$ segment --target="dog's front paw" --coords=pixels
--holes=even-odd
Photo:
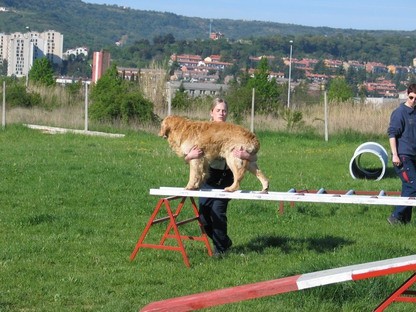
[[[223,191],[228,192],[235,192],[237,189],[233,187],[227,187],[223,189],[225,190]]]
[[[199,188],[199,187],[192,185],[187,185],[185,188],[185,190],[198,190]]]

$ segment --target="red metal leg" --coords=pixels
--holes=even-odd
[[[184,263],[188,267],[190,267],[190,263],[183,244],[176,222],[176,218],[181,211],[185,201],[187,197],[183,197],[180,202],[174,214],[173,213],[168,199],[165,199],[165,204],[170,221],[164,234],[159,244],[160,246],[164,246],[164,249],[180,251],[182,255]],[[167,238],[173,238],[178,242],[178,247],[170,246],[165,246],[164,244]],[[173,229],[174,235],[170,235],[169,232]]]
[[[160,244],[163,245],[166,239],[170,237],[171,238],[177,238],[175,237],[171,237],[169,234],[172,229],[176,223],[176,218],[180,213],[184,204],[185,200],[186,202],[187,197],[183,197],[177,207],[174,213],[172,215],[172,210],[170,206],[169,201],[167,201],[165,205],[167,206],[168,213],[170,220],[170,221],[165,232],[161,239]]]
[[[181,197],[173,196],[175,197],[164,198],[158,201],[154,211],[151,216],[130,257],[130,261],[134,259],[140,248],[148,248],[161,249],[181,252],[184,262],[187,267],[190,267],[189,260],[184,247],[183,240],[195,240],[204,242],[210,256],[212,256],[212,251],[207,236],[204,231],[202,225],[199,221],[199,213],[194,199],[190,198],[195,217],[181,221],[176,221],[183,207],[187,197]],[[153,244],[143,243],[152,225],[162,222],[169,222],[165,231],[161,239],[158,244]],[[179,226],[193,221],[197,221],[201,230],[201,236],[185,236],[181,235],[178,228]],[[155,220],[163,204],[166,208],[167,216]],[[176,199],[181,199],[174,213],[169,202]],[[175,239],[177,242],[177,246],[164,245],[168,238]],[[173,234],[171,233],[173,229]]]
[[[408,279],[398,288],[386,299],[373,311],[376,312],[381,312],[391,304],[391,303],[396,302],[411,302],[416,303],[416,292],[408,289],[410,287],[416,282],[416,273],[415,273]],[[411,296],[402,296],[404,295],[409,295]]]
[[[131,262],[134,259],[140,248],[150,228],[153,224],[153,222],[159,211],[163,202],[164,202],[164,199],[160,199],[162,200],[159,200],[147,224],[138,241],[130,257]]]
[[[207,234],[205,232],[204,228],[199,219],[199,211],[197,206],[193,197],[190,197],[191,202],[194,213],[197,217],[197,221],[201,231],[202,235],[201,239],[204,242],[208,252],[208,255],[211,256],[213,255],[212,250],[210,244],[208,240]]]
[[[283,215],[284,211],[284,203],[285,202],[281,201],[279,203],[279,214],[282,215]]]

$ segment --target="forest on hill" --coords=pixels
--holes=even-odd
[[[171,13],[139,10],[113,5],[88,4],[80,0],[0,0],[0,7],[4,7],[6,11],[0,11],[0,33],[24,32],[28,29],[41,32],[52,29],[61,32],[64,37],[64,50],[82,46],[89,48],[90,54],[88,58],[72,60],[59,70],[61,75],[80,77],[90,76],[91,52],[106,49],[111,53],[112,60],[119,66],[145,68],[155,63],[166,68],[171,54],[195,54],[204,58],[211,55],[220,55],[222,61],[234,63],[224,74],[234,75],[244,68],[254,68],[257,64],[252,64],[251,57],[273,56],[275,61],[270,63],[270,69],[277,72],[286,72],[287,68],[281,59],[289,56],[290,42],[293,41],[293,58],[335,59],[343,61],[378,62],[387,65],[412,66],[416,55],[416,31],[368,31],[349,29],[337,29],[325,27],[310,27],[291,24],[223,19],[207,19],[181,16]],[[212,31],[224,34],[224,38],[217,40],[209,40],[208,35],[211,21]],[[293,79],[302,74],[293,68]],[[404,77],[395,77],[399,82]]]
[[[79,46],[85,46],[97,50],[114,45],[115,41],[130,45],[142,40],[151,40],[156,37],[171,34],[178,40],[203,40],[209,38],[210,24],[212,20],[212,31],[223,33],[227,39],[233,41],[263,37],[266,38],[275,36],[290,37],[306,36],[343,37],[359,36],[412,38],[416,37],[416,31],[366,31],[350,29],[338,29],[326,27],[312,27],[290,24],[269,22],[223,19],[211,19],[181,16],[172,13],[138,10],[115,5],[107,5],[89,4],[79,0],[68,1],[64,0],[0,0],[0,7],[6,7],[8,11],[0,13],[0,33],[25,32],[27,27],[35,31],[43,31],[51,29],[61,32],[65,36],[64,49]]]

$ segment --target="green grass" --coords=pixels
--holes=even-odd
[[[298,203],[293,207],[286,203],[283,216],[278,214],[279,203],[257,201],[233,200],[229,206],[229,231],[234,243],[233,251],[223,260],[209,258],[200,242],[186,242],[186,248],[191,264],[190,269],[185,266],[179,253],[149,249],[141,249],[134,261],[130,262],[129,257],[159,198],[149,195],[149,189],[164,186],[185,186],[188,175],[188,167],[171,152],[165,140],[143,132],[128,132],[125,138],[110,138],[75,135],[48,135],[19,126],[10,126],[0,133],[0,311],[136,311],[150,302],[183,295],[229,287],[359,263],[409,255],[415,253],[414,222],[408,226],[390,227],[385,220],[393,208],[387,206],[316,204]],[[356,148],[365,140],[378,142],[387,148],[387,138],[343,134],[330,138],[329,142],[309,134],[290,134],[263,132],[258,134],[262,145],[258,163],[270,180],[272,191],[286,191],[291,188],[308,189],[395,191],[400,190],[400,181],[394,174],[390,164],[385,177],[380,181],[354,180],[349,173],[349,162]],[[395,276],[338,284],[216,307],[207,311],[368,311],[373,309],[406,278],[406,273]],[[244,190],[260,190],[260,183],[248,174],[241,185]],[[408,311],[410,304],[394,303],[388,311]],[[159,237],[165,228],[162,224],[151,229],[152,235]],[[195,224],[189,224],[180,229],[184,233],[195,233]]]

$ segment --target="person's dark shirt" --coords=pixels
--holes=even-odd
[[[206,183],[214,188],[222,189],[229,186],[233,183],[234,180],[232,172],[226,165],[226,163],[224,159],[219,159],[214,161],[214,162],[210,164],[209,169],[208,177]]]
[[[389,138],[396,138],[397,151],[399,155],[416,156],[416,111],[403,103],[393,111],[390,118],[390,123],[388,129],[388,134]]]

